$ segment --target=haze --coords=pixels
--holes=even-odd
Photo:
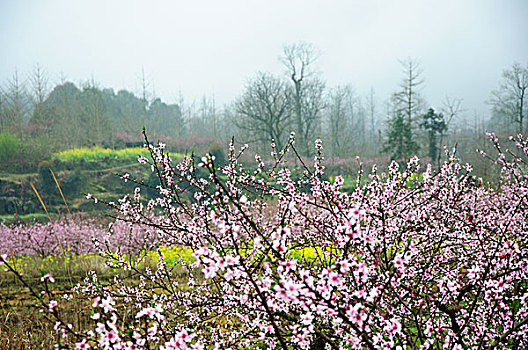
[[[181,93],[187,101],[213,95],[220,104],[229,102],[242,93],[246,81],[258,71],[283,72],[278,57],[284,44],[299,41],[310,42],[322,52],[317,68],[329,86],[351,82],[361,94],[374,89],[379,100],[387,99],[398,86],[403,72],[397,60],[409,57],[418,59],[424,71],[424,96],[432,106],[438,106],[446,96],[463,99],[464,109],[486,115],[490,108],[484,103],[499,82],[502,70],[507,68],[515,61],[526,62],[528,58],[528,2],[523,0],[491,1],[256,1],[219,1],[3,1],[0,5],[0,80],[4,81],[12,76],[15,69],[26,75],[37,62],[58,82],[60,75],[75,82],[94,79],[100,86],[138,91],[141,69],[149,78],[156,95],[169,102],[175,101]]]

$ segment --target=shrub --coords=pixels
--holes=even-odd
[[[222,147],[218,144],[214,144],[209,147],[208,153],[212,156],[215,157],[215,164],[218,166],[225,166],[226,164],[226,159],[224,151]]]
[[[284,151],[277,154],[275,164],[267,170],[257,156],[257,169],[249,173],[238,164],[239,154],[231,144],[227,165],[220,170],[209,155],[196,165],[190,157],[173,167],[161,147],[151,147],[151,166],[162,176],[158,198],[143,204],[140,189],[117,203],[107,203],[118,211],[121,220],[149,226],[165,245],[180,246],[193,252],[194,262],[181,259],[180,263],[187,270],[183,281],[175,279],[159,248],[159,266],[153,271],[136,269],[139,263],[110,247],[101,249],[109,264],[140,275],[140,284],[127,284],[118,278],[112,286],[102,284],[93,273],[77,290],[82,296],[93,298],[93,329],[76,329],[63,323],[57,301],[39,299],[64,335],[59,346],[68,347],[190,349],[297,349],[403,349],[528,348],[528,236],[528,176],[518,170],[523,158],[507,159],[504,154],[495,161],[503,167],[503,180],[498,191],[469,182],[470,165],[461,165],[451,154],[437,175],[429,167],[418,178],[419,164],[413,157],[402,172],[394,162],[386,173],[371,172],[370,181],[349,194],[341,191],[343,179],[337,176],[332,184],[325,180],[321,144],[317,141],[314,165],[295,181],[283,164]],[[209,170],[209,178],[196,178],[196,167]],[[193,201],[182,200],[182,194],[193,187]],[[518,138],[519,148],[528,154],[528,141]],[[293,147],[292,137],[285,149]],[[8,269],[15,270],[3,259]],[[309,187],[308,194],[300,190]]]
[[[39,162],[44,159],[48,159],[50,155],[50,145],[49,140],[44,140],[41,138],[24,138],[24,142],[21,141],[22,136],[6,131],[0,132],[0,161],[2,164],[2,170],[18,173],[26,173],[35,171]]]
[[[73,171],[69,173],[60,183],[61,189],[67,199],[70,197],[74,197],[80,194],[82,189],[87,183],[87,179],[86,175],[82,172],[82,168],[78,167]]]
[[[38,167],[38,171],[41,191],[48,197],[58,197],[59,193],[51,171],[53,167],[52,162],[45,160],[39,163]]]
[[[19,139],[16,135],[11,133],[7,131],[2,131],[0,134],[0,162],[6,163],[15,157],[20,153],[23,146]]]

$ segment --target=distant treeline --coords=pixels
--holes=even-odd
[[[459,156],[472,163],[483,176],[488,176],[489,169],[475,152],[475,148],[486,149],[489,145],[483,136],[485,131],[495,131],[505,137],[513,133],[526,132],[528,104],[528,67],[515,63],[497,79],[500,83],[496,91],[491,91],[489,100],[490,112],[488,116],[471,115],[461,99],[455,97],[449,98],[440,106],[431,106],[421,92],[425,82],[419,62],[409,59],[402,61],[402,77],[399,87],[389,96],[377,97],[373,89],[365,93],[358,93],[351,84],[329,87],[318,71],[317,60],[320,54],[311,44],[295,43],[284,47],[280,60],[286,70],[281,74],[259,72],[249,79],[244,89],[234,101],[219,107],[215,103],[214,95],[188,104],[182,97],[177,103],[166,103],[149,91],[151,83],[142,78],[141,91],[137,94],[124,90],[101,88],[93,81],[77,85],[71,82],[63,81],[51,88],[44,70],[39,66],[24,80],[15,72],[12,78],[0,85],[0,158],[15,159],[8,149],[18,148],[19,152],[31,152],[34,157],[44,157],[46,152],[73,148],[99,146],[113,149],[142,144],[140,132],[144,125],[152,140],[163,140],[175,151],[182,152],[189,151],[201,145],[203,150],[217,143],[225,144],[233,135],[239,142],[251,144],[253,149],[269,155],[269,145],[272,139],[279,149],[285,144],[291,131],[296,133],[296,148],[301,155],[311,157],[314,152],[313,143],[317,137],[323,140],[326,156],[335,160],[359,157],[372,159],[396,160],[403,164],[411,155],[417,155],[437,167],[443,154],[442,147],[457,145]]]
[[[15,108],[2,108],[1,128],[6,129],[17,130],[22,125],[31,136],[47,135],[59,148],[68,148],[83,147],[95,145],[107,147],[115,147],[116,142],[124,143],[128,142],[141,141],[139,133],[144,125],[153,134],[158,135],[179,137],[183,135],[182,115],[179,106],[175,104],[166,104],[158,98],[151,101],[142,100],[127,90],[121,90],[116,93],[111,89],[101,89],[93,85],[87,85],[81,88],[70,82],[66,82],[56,86],[39,102],[35,103],[28,99],[21,96],[19,101],[15,101]]]

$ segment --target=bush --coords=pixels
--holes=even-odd
[[[4,132],[0,132],[0,161],[4,164],[9,162],[13,159],[18,157],[21,152],[23,146],[19,139],[16,135],[11,133],[7,131],[2,131]]]
[[[225,166],[227,162],[223,148],[218,144],[214,144],[209,148],[208,153],[211,155],[215,157],[215,161],[214,161],[217,166]]]
[[[15,214],[22,211],[21,209],[22,205],[21,201],[19,198],[15,197],[0,197],[0,215],[11,214]]]
[[[38,168],[39,180],[40,184],[39,188],[43,194],[49,197],[57,197],[60,195],[55,182],[52,175],[51,171],[53,166],[50,161],[44,160],[46,161],[42,161],[38,164]]]
[[[100,246],[108,265],[141,275],[139,284],[117,279],[113,285],[105,285],[92,273],[78,289],[81,298],[88,297],[93,300],[91,329],[78,329],[63,323],[57,301],[39,297],[63,334],[59,347],[88,346],[100,348],[219,349],[405,349],[528,348],[528,342],[528,228],[528,175],[519,171],[520,161],[507,159],[503,154],[495,161],[504,168],[500,191],[469,182],[470,165],[461,165],[453,154],[436,175],[429,166],[418,178],[419,164],[416,158],[411,159],[403,172],[394,161],[386,173],[371,172],[369,183],[360,186],[352,194],[342,192],[343,178],[337,176],[332,183],[324,179],[321,143],[317,143],[314,165],[295,181],[282,163],[281,154],[272,167],[265,169],[261,161],[253,173],[242,169],[233,145],[229,162],[220,174],[209,157],[196,165],[189,157],[173,167],[161,146],[152,148],[152,158],[157,160],[155,167],[162,177],[158,197],[144,205],[139,187],[133,194],[117,203],[107,203],[118,211],[120,219],[148,226],[166,246],[177,246],[193,252],[194,261],[179,259],[186,273],[176,276],[164,259],[164,250],[159,248],[157,269],[142,271],[137,268],[143,258],[134,259],[111,247]],[[196,167],[209,171],[209,178],[196,178]],[[182,199],[189,187],[193,188],[193,202]],[[518,139],[519,148],[528,154],[528,141]],[[7,268],[14,270],[4,257]]]
[[[6,131],[0,132],[0,162],[2,162],[2,170],[18,173],[23,173],[34,172],[37,168],[37,164],[44,159],[49,159],[51,145],[44,140],[31,138],[25,139],[22,143],[20,136],[16,134]]]
[[[87,183],[87,179],[86,175],[82,172],[82,168],[78,167],[73,171],[69,173],[65,178],[60,181],[60,186],[63,193],[67,199],[71,197],[75,197],[80,194],[82,189]]]

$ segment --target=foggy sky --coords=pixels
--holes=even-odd
[[[229,102],[242,93],[246,81],[258,71],[284,72],[278,59],[283,45],[298,41],[306,41],[318,47],[322,53],[317,67],[329,87],[352,82],[358,93],[366,94],[373,87],[379,104],[397,89],[403,74],[398,59],[413,57],[421,62],[425,82],[423,94],[431,106],[438,108],[446,95],[465,100],[463,105],[472,115],[475,111],[486,118],[489,108],[485,103],[493,89],[497,88],[502,71],[516,61],[524,65],[528,62],[528,0],[516,0],[369,1],[252,0],[136,1],[95,0],[89,1],[0,0],[0,83],[11,77],[16,68],[23,75],[28,74],[37,62],[50,74],[52,83],[58,83],[61,72],[68,80],[78,83],[93,78],[101,87],[124,88],[138,93],[142,67],[150,79],[156,95],[169,102],[176,102],[180,92],[188,101],[214,95],[218,105]]]

